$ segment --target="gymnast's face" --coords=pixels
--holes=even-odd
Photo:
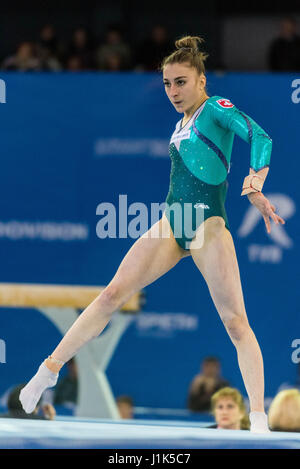
[[[240,409],[236,402],[230,397],[220,397],[217,402],[214,410],[215,418],[218,428],[223,429],[240,429],[241,421],[243,417],[243,414]]]
[[[206,79],[204,74],[199,75],[198,71],[187,63],[166,64],[163,70],[163,80],[167,96],[178,112],[183,113],[187,115],[196,110],[198,106],[196,105],[199,103],[207,96],[205,91]]]

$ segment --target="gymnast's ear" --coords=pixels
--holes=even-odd
[[[198,84],[201,90],[201,91],[205,91],[206,93],[206,77],[204,73],[200,73],[202,74],[198,74],[197,81]]]

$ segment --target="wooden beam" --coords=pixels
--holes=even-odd
[[[104,290],[105,286],[89,286],[34,284],[18,284],[0,283],[0,306],[21,307],[72,307],[80,309],[84,309]],[[123,311],[138,312],[141,308],[141,293],[139,292],[131,297],[121,309]]]

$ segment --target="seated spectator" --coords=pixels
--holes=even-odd
[[[91,70],[95,69],[94,52],[94,43],[91,36],[85,28],[79,26],[73,33],[71,41],[67,53],[67,59],[76,57],[80,59],[82,70]]]
[[[65,66],[66,71],[74,72],[83,71],[84,71],[84,69],[82,61],[80,57],[75,55],[71,56],[69,56],[66,61]]]
[[[211,405],[211,396],[221,388],[229,386],[229,383],[220,376],[220,363],[218,359],[214,357],[206,357],[202,363],[202,373],[197,374],[194,378],[189,389],[188,400],[188,407],[191,411],[198,412],[206,412],[210,411]]]
[[[272,431],[290,432],[300,432],[300,391],[297,389],[289,389],[281,391],[276,395],[271,404],[268,413],[269,425]]]
[[[211,401],[212,412],[215,418],[216,424],[209,427],[210,428],[240,430],[249,430],[250,426],[250,423],[245,404],[242,396],[238,390],[230,387],[225,387],[213,394]]]
[[[41,407],[41,414],[39,413],[40,409],[40,401],[35,409],[31,414],[27,414],[23,409],[19,397],[21,389],[25,386],[25,383],[19,385],[12,389],[9,395],[7,405],[8,409],[7,413],[0,416],[2,418],[8,418],[29,419],[52,420],[55,418],[56,414],[54,407],[50,404],[43,404]]]
[[[173,45],[169,40],[167,31],[165,27],[160,25],[157,25],[152,29],[150,38],[146,39],[138,51],[136,60],[137,62],[137,68],[147,71],[157,71],[161,62],[165,56],[169,55],[173,50]]]
[[[75,405],[77,404],[78,390],[78,374],[76,361],[73,357],[72,359],[68,361],[66,365],[67,366],[68,374],[63,377],[59,380],[55,388],[54,395],[54,400],[53,398],[54,405],[62,405],[67,403],[71,403]]]
[[[131,55],[131,50],[129,46],[124,40],[122,36],[120,28],[113,26],[111,26],[107,32],[104,44],[99,46],[96,52],[96,61],[97,65],[100,70],[126,70],[130,69],[132,59]],[[116,57],[118,58],[116,61]]]
[[[59,46],[54,27],[50,24],[46,24],[41,30],[39,39],[36,44],[37,56],[40,61],[41,65],[41,69],[45,71],[59,71],[63,68],[60,60],[61,52],[62,52]]]
[[[54,55],[53,57],[49,51],[45,49],[42,54],[38,53],[38,57],[40,61],[40,66],[42,71],[44,71],[57,72],[62,70],[62,65],[58,59]]]
[[[130,396],[122,395],[124,396],[119,396],[116,400],[117,405],[120,416],[123,419],[132,419],[134,418],[133,413],[133,401],[131,397]]]
[[[4,60],[1,67],[3,70],[28,72],[29,71],[37,71],[41,70],[41,64],[39,60],[36,55],[34,46],[32,42],[25,41],[20,44],[17,49],[16,54],[8,57]]]
[[[297,33],[297,24],[295,18],[285,18],[281,21],[280,28],[280,33],[279,37],[273,40],[270,46],[269,53],[269,69],[275,71],[300,71],[300,37]]]
[[[107,57],[106,66],[106,71],[115,72],[121,71],[122,69],[122,62],[121,57],[117,54],[112,54]]]
[[[41,49],[46,50],[53,56],[55,56],[59,57],[61,53],[61,47],[58,41],[56,33],[54,26],[50,24],[45,24],[42,28],[40,32],[39,38],[37,42],[37,47]]]

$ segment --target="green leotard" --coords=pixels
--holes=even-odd
[[[206,100],[182,128],[180,120],[171,138],[169,149],[171,160],[171,170],[169,191],[166,201],[165,213],[168,219],[177,243],[187,251],[197,229],[203,221],[213,216],[219,216],[224,219],[226,228],[230,229],[224,205],[228,186],[227,175],[229,171],[234,135],[235,133],[251,145],[251,156],[250,167],[256,171],[269,166],[272,146],[272,140],[260,126],[247,115],[239,110],[227,99],[214,95]]]

